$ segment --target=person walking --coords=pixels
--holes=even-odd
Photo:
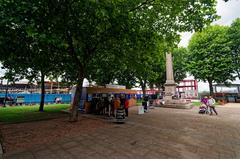
[[[214,111],[214,112],[217,116],[218,114],[216,110],[215,107],[214,103],[215,105],[215,99],[211,97],[213,96],[209,96],[208,103],[208,104],[210,108],[210,115],[214,114],[213,113],[212,111]]]

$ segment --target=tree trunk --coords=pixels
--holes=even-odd
[[[82,86],[84,78],[84,76],[81,70],[81,73],[79,73],[78,81],[76,86],[76,90],[74,96],[72,104],[72,108],[71,110],[70,117],[69,121],[71,122],[75,122],[78,121],[78,110],[80,103],[82,92]]]
[[[146,82],[144,80],[142,83],[141,81],[141,86],[143,94],[143,99],[146,95]]]
[[[154,84],[152,83],[150,83],[149,86],[152,91],[154,88]]]
[[[237,70],[237,75],[240,80],[240,72],[238,71]]]
[[[41,99],[40,104],[39,111],[43,112],[44,110],[44,106],[45,92],[45,83],[44,82],[45,76],[43,72],[41,72]]]
[[[213,85],[212,80],[208,80],[210,93],[211,97],[213,94]]]
[[[6,107],[6,104],[8,92],[9,80],[7,80],[6,91],[5,92],[5,96],[4,100],[3,107]]]
[[[69,121],[71,122],[75,122],[78,121],[78,110],[80,103],[82,92],[82,86],[85,74],[85,66],[81,61],[76,54],[73,43],[73,40],[71,32],[68,28],[66,34],[67,35],[67,39],[69,47],[68,50],[69,54],[72,58],[73,62],[79,67],[77,69],[79,70],[78,74],[77,81],[76,89],[72,104],[72,109],[71,109]],[[84,57],[87,57],[87,55],[89,56],[89,54],[87,54],[86,53]],[[87,64],[87,59],[85,58],[84,59]]]

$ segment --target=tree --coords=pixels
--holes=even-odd
[[[205,29],[201,32],[196,32],[192,37],[189,43],[188,49],[189,49],[188,67],[189,71],[195,78],[204,81],[208,81],[209,85],[210,94],[213,95],[213,85],[212,87],[213,82],[221,83],[226,82],[234,79],[233,75],[234,71],[232,68],[233,67],[232,63],[231,52],[229,45],[229,42],[226,37],[228,27],[215,25],[216,26],[211,26]]]
[[[42,32],[42,30],[46,30],[50,32],[52,27],[47,20],[42,20],[49,16],[44,8],[40,6],[45,4],[33,3],[25,3],[24,1],[18,2],[1,1],[1,5],[0,9],[1,15],[0,27],[2,31],[0,35],[0,42],[1,50],[0,48],[1,55],[0,60],[5,68],[14,72],[13,76],[19,75],[30,80],[38,80],[40,76],[41,86],[41,97],[39,111],[44,111],[44,102],[45,90],[44,81],[45,77],[51,73],[56,72],[54,70],[58,69],[59,62],[57,53],[60,53],[60,50],[55,47],[55,41],[50,37],[46,37],[46,32]]]
[[[240,79],[240,18],[237,18],[231,25],[228,31],[228,37],[230,42],[230,46],[232,55],[232,60],[234,64],[233,68],[239,79]]]
[[[181,48],[177,48],[173,50],[173,55],[172,53],[173,59],[173,63],[174,79],[176,83],[177,81],[177,83],[185,78],[186,78],[187,72],[187,63],[188,63],[187,59],[188,53],[186,48],[180,47]]]

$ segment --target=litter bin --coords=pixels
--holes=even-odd
[[[142,106],[138,106],[138,114],[144,114],[144,107]]]

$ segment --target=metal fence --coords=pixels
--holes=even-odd
[[[36,93],[32,94],[28,94],[12,93],[8,93],[7,96],[8,100],[15,104],[20,102],[19,101],[21,100],[21,103],[24,104],[40,104],[41,94]],[[70,103],[71,101],[71,94],[45,94],[45,103],[55,103],[57,98],[59,99],[59,102],[64,103]],[[5,98],[5,93],[0,93],[0,98]]]

